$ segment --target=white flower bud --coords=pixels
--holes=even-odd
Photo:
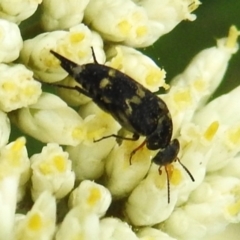
[[[146,228],[142,228],[137,232],[137,236],[141,239],[139,240],[161,240],[159,239],[164,240],[178,240],[176,239],[171,237],[165,233],[158,229],[153,228],[149,227],[144,227]]]
[[[17,217],[14,229],[14,240],[28,239],[49,240],[52,240],[54,235],[56,220],[56,201],[54,197],[48,192],[43,192],[34,204],[31,210],[25,216]]]
[[[20,24],[20,22],[28,18],[32,15],[33,15],[35,11],[36,11],[38,6],[42,1],[43,0],[23,0],[19,1],[13,0],[1,0],[0,5],[0,9],[1,9],[0,13],[0,17],[8,20],[15,23]]]
[[[88,180],[85,180],[81,182],[81,183],[71,194],[69,200],[69,204],[71,208],[76,207],[80,207],[82,211],[86,212],[87,213],[93,213],[101,217],[105,214],[111,202],[111,195],[108,189],[101,185]]]
[[[205,180],[191,195],[189,202],[184,206],[175,209],[172,215],[165,221],[164,226],[165,230],[178,239],[204,239],[217,233],[224,230],[229,223],[236,223],[240,221],[239,200],[239,192],[240,180],[232,177],[222,177],[216,174],[208,177]]]
[[[239,86],[229,93],[219,97],[215,99],[209,103],[201,109],[194,115],[193,122],[200,127],[198,129],[205,129],[201,134],[204,141],[198,141],[198,143],[202,143],[206,146],[200,149],[199,147],[197,151],[205,151],[205,154],[209,157],[204,159],[208,171],[215,171],[220,169],[226,166],[230,159],[232,159],[239,152],[240,144],[240,116],[236,113],[238,110],[238,104],[232,104],[238,102],[239,98],[240,90]],[[208,152],[210,154],[206,154]]]
[[[143,7],[138,6],[129,0],[115,0],[114,2],[110,0],[104,0],[100,1],[96,0],[91,0],[87,6],[85,13],[85,18],[87,23],[91,24],[93,28],[100,32],[104,39],[115,42],[122,42],[127,45],[137,47],[144,47],[150,45],[157,40],[159,36],[158,32],[162,29],[162,25],[158,23],[153,21],[149,21],[148,17]]]
[[[116,143],[116,141],[113,137],[96,142],[93,140],[98,140],[105,136],[115,133],[115,135],[120,128],[120,125],[107,113],[103,112],[95,103],[91,102],[81,107],[80,114],[84,119],[83,126],[83,142],[75,147],[68,146],[66,150],[68,151],[72,160],[73,164],[73,168],[76,174],[76,179],[96,179],[102,176],[104,169],[105,159],[113,147]]]
[[[107,156],[106,160],[106,164],[105,169],[106,167],[105,180],[105,186],[108,188],[115,199],[127,197],[131,191],[135,188],[148,172],[151,162],[151,156],[149,150],[145,147],[137,151],[132,157],[131,162],[130,161],[130,153],[136,148],[144,141],[141,137],[138,141],[123,141],[120,146],[116,145],[109,155]],[[132,137],[129,134],[128,137]]]
[[[75,1],[63,0],[60,1],[56,0],[44,0],[42,6],[41,4],[43,13],[41,17],[41,21],[43,28],[47,31],[51,31],[59,29],[67,29],[73,26],[78,24],[82,21],[84,13],[84,11],[89,1],[90,0],[73,0]]]
[[[15,60],[19,57],[19,54],[23,44],[23,42],[20,31],[18,27],[15,23],[12,23],[2,19],[0,19],[0,33],[1,31],[0,40],[0,63],[2,62],[7,63],[11,62]]]
[[[21,179],[23,174],[22,182],[25,183],[29,178],[30,162],[27,155],[27,151],[25,145],[26,141],[25,138],[20,138],[15,141],[7,145],[1,149],[0,156],[0,227],[0,240],[8,239],[12,239],[12,231],[14,224],[14,216],[17,202],[19,185],[21,184]]]
[[[19,138],[15,141],[10,143],[2,148],[1,151],[0,158],[1,160],[0,165],[1,163],[0,172],[0,178],[4,178],[6,176],[14,174],[18,174],[19,177],[21,175],[19,174],[24,174],[25,172],[29,172],[30,163],[28,158],[27,151],[25,146],[26,142],[26,138],[22,137],[20,138]],[[23,181],[25,182],[24,178]]]
[[[99,240],[107,240],[105,239],[112,240],[121,240],[125,239],[130,240],[137,240],[139,239],[127,223],[123,222],[119,219],[115,218],[105,218],[100,221],[100,236]]]
[[[56,233],[56,240],[77,239],[81,238],[81,240],[94,240],[99,239],[99,230],[100,232],[99,225],[99,219],[97,215],[84,212],[80,207],[75,207],[68,212],[59,228],[58,229]]]
[[[224,240],[228,239],[237,240],[240,235],[240,225],[239,223],[237,224],[230,224],[225,228],[223,232],[222,231],[209,237],[210,238],[205,238],[205,240]]]
[[[173,210],[177,200],[179,190],[186,181],[190,181],[187,177],[183,179],[183,171],[185,171],[181,169],[181,166],[175,167],[176,163],[172,167],[171,172],[169,175],[170,187],[169,191],[170,203],[168,203],[168,188],[166,178],[166,173],[163,168],[161,176],[158,171],[159,166],[152,164],[151,169],[146,178],[140,182],[138,186],[134,189],[128,198],[125,207],[125,212],[128,218],[133,225],[138,226],[142,226],[153,225],[161,222],[167,219],[171,214]]]
[[[151,91],[154,92],[158,91],[160,87],[168,88],[168,86],[165,82],[166,73],[164,69],[160,69],[153,61],[153,60],[148,57],[140,52],[132,48],[120,45],[116,45],[108,49],[106,54],[107,58],[111,58],[110,62],[106,62],[109,66],[117,69],[125,73],[140,83],[145,87]]]
[[[167,104],[172,116],[174,131],[177,132],[182,124],[190,121],[195,111],[206,103],[206,102],[219,85],[225,73],[232,54],[236,53],[238,47],[236,41],[239,33],[235,27],[231,27],[229,33],[228,39],[222,39],[218,41],[218,46],[206,49],[197,54],[183,73],[175,77],[172,83],[170,92],[162,97]]]
[[[240,156],[237,156],[229,160],[227,165],[225,166],[219,171],[220,175],[225,176],[230,176],[235,177],[240,179]]]
[[[81,142],[83,138],[82,120],[80,116],[71,108],[67,106],[67,104],[55,95],[48,93],[43,93],[36,104],[32,105],[27,108],[23,108],[11,113],[11,118],[14,122],[20,129],[28,134],[33,137],[43,142],[55,142],[59,144],[67,145],[71,145],[75,146]]]
[[[54,143],[50,143],[45,147],[43,148],[41,153],[35,154],[30,158],[32,163],[31,167],[33,172],[31,177],[32,185],[32,196],[35,201],[41,193],[47,190],[51,193],[58,199],[62,198],[68,194],[72,189],[74,185],[75,178],[75,174],[71,169],[71,162],[68,158],[68,153],[64,152],[61,147]]]
[[[36,103],[38,99],[42,92],[41,88],[41,84],[33,79],[33,73],[26,68],[25,66],[20,64],[9,66],[5,64],[0,64],[0,93],[1,97],[0,102],[0,107],[3,111],[7,112]]]
[[[8,116],[4,112],[0,111],[0,148],[7,144],[7,143],[9,139],[11,129],[10,128],[10,122]]]
[[[200,6],[200,1],[196,0],[192,1],[193,0],[167,0],[163,1],[155,0],[134,0],[138,4],[144,8],[150,20],[154,21],[161,24],[162,27],[155,30],[159,30],[158,34],[158,38],[159,37],[169,32],[178,25],[181,21],[185,20],[194,21],[196,18],[195,14],[191,14],[191,12],[198,8],[199,4]]]
[[[91,46],[94,47],[94,51],[96,55],[98,62],[105,62],[105,55],[102,49],[103,44],[102,40],[98,34],[90,31],[88,27],[83,24],[79,24],[69,29],[69,31],[55,31],[41,34],[32,39],[24,41],[23,49],[22,49],[20,57],[22,62],[33,70],[35,75],[42,81],[51,82],[56,82],[64,79],[68,74],[60,65],[58,60],[50,53],[50,50],[54,50],[60,54],[79,64],[83,64],[93,60],[91,49]]]
[[[184,175],[184,183],[182,187],[177,189],[179,190],[178,197],[177,205],[180,205],[184,203],[188,200],[189,194],[201,184],[205,176],[206,172],[206,165],[209,158],[209,150],[211,149],[211,145],[214,139],[213,138],[211,143],[211,141],[207,141],[204,137],[204,132],[210,131],[210,129],[215,127],[211,125],[208,129],[200,129],[190,124],[183,127],[179,138],[178,138],[180,142],[181,150],[178,157],[181,162],[189,171],[194,179],[194,183],[190,178],[186,171],[181,167],[181,171]]]

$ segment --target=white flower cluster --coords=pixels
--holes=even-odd
[[[24,20],[28,18],[32,15],[34,14],[38,7],[38,5],[43,1],[41,0],[22,0],[18,1],[14,0],[1,0],[0,5],[0,18],[2,18],[18,24],[19,24]]]
[[[240,134],[240,119],[238,103],[240,92],[240,87],[209,102],[209,98],[221,82],[231,56],[238,51],[237,40],[239,33],[235,26],[231,26],[228,37],[217,40],[217,46],[206,49],[195,56],[183,73],[175,77],[171,83],[171,87],[165,83],[165,70],[160,68],[150,58],[133,48],[149,46],[185,19],[192,21],[197,17],[191,13],[201,3],[196,0],[76,0],[72,1],[38,0],[12,1],[0,1],[0,4],[0,60],[0,240],[13,239],[65,240],[72,239],[95,240],[151,240],[205,240],[228,229],[233,229],[233,224],[240,224],[240,168],[239,164]],[[137,141],[117,140],[113,137],[97,141],[106,136],[116,134],[131,138],[132,134],[128,132],[107,113],[103,111],[89,98],[72,89],[58,88],[56,94],[41,91],[41,86],[57,84],[71,88],[79,84],[62,69],[57,59],[49,52],[52,50],[81,65],[95,61],[90,47],[93,47],[97,62],[119,70],[130,76],[151,91],[156,92],[161,86],[169,92],[159,96],[167,105],[172,117],[173,125],[173,137],[179,140],[181,149],[176,162],[159,167],[151,161],[156,152],[143,147],[129,160],[130,155],[144,140],[144,135]],[[40,4],[42,15],[39,20],[44,31],[32,38],[22,41],[21,29],[16,25],[34,13]],[[13,122],[20,130],[33,138],[33,142],[43,145],[42,150],[34,150],[29,148],[25,137],[20,137],[15,140],[9,139]],[[182,162],[194,177],[193,182],[181,164]],[[18,63],[11,63],[18,58]]]
[[[0,19],[0,51],[0,63],[7,63],[11,62],[15,60],[19,57],[19,53],[22,47],[23,43],[23,41],[21,35],[20,30],[16,24],[5,20],[4,19]]]

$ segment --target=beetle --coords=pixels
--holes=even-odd
[[[195,180],[189,170],[182,164],[177,156],[179,152],[180,146],[178,139],[171,140],[173,127],[171,115],[165,102],[149,90],[129,76],[118,70],[108,66],[98,63],[93,48],[91,48],[94,62],[81,65],[79,65],[56,52],[52,50],[49,51],[59,60],[63,69],[81,85],[72,87],[69,86],[55,85],[56,86],[75,90],[90,98],[103,110],[111,114],[114,119],[119,122],[122,127],[133,133],[132,137],[126,137],[115,134],[106,136],[94,141],[96,142],[111,137],[120,138],[118,139],[136,141],[141,136],[145,136],[145,140],[136,148],[131,152],[129,160],[131,165],[133,155],[145,145],[150,150],[159,150],[155,157],[151,160],[159,166],[159,174],[161,174],[161,168],[164,167],[167,175],[168,203],[170,202],[170,187],[168,166],[174,161],[178,161],[190,177],[193,182]]]

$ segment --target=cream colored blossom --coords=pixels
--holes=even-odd
[[[169,100],[170,111],[173,111],[173,123],[180,119],[174,119],[175,110],[185,118],[179,136],[181,151],[178,156],[181,161],[189,170],[194,177],[195,182],[192,182],[189,177],[181,166],[177,167],[174,162],[170,179],[170,203],[169,205],[161,199],[166,199],[167,189],[167,185],[162,176],[158,176],[158,173],[154,165],[146,178],[133,190],[128,199],[125,208],[126,213],[130,220],[133,224],[143,226],[155,224],[166,220],[172,213],[175,204],[181,205],[186,202],[191,192],[199,186],[204,179],[207,168],[210,171],[217,170],[226,165],[230,159],[236,155],[239,151],[239,135],[238,131],[239,120],[235,113],[237,111],[234,106],[231,110],[226,106],[226,117],[221,108],[230,104],[230,102],[235,102],[239,92],[238,88],[232,92],[215,100],[202,108],[193,118],[191,123],[190,121],[196,109],[201,107],[206,100],[219,84],[223,74],[222,67],[226,68],[231,54],[237,50],[236,41],[237,31],[231,28],[229,38],[235,38],[231,45],[227,44],[229,39],[225,40],[226,46],[222,49],[209,50],[212,61],[215,56],[220,56],[213,68],[204,67],[205,63],[209,61],[205,54],[196,61],[192,62],[189,67],[185,79],[181,77],[176,78],[174,84],[166,98],[167,102],[171,97],[175,101],[176,105],[172,106]],[[190,92],[193,99],[187,108],[177,108],[177,104],[181,105],[181,98],[175,98],[176,91],[181,91],[181,88]],[[205,76],[204,80],[207,85],[203,88],[199,88],[191,81],[196,81],[195,73],[198,78],[200,73]],[[212,81],[214,86],[208,87]],[[232,29],[235,33],[231,34]],[[217,72],[218,68],[221,73]],[[209,119],[205,117],[209,115]],[[161,211],[161,214],[156,214]]]
[[[142,137],[139,141],[124,141],[120,146],[116,145],[106,159],[104,184],[110,191],[112,195],[115,199],[123,198],[129,195],[134,188],[138,185],[140,181],[144,178],[148,171],[151,163],[151,156],[148,151],[145,147],[138,151],[133,155],[130,164],[130,155],[133,149],[137,148],[143,141]],[[127,135],[127,137],[131,137],[131,135]]]
[[[1,0],[0,5],[0,9],[1,9],[0,13],[0,17],[2,18],[18,24],[20,24],[20,22],[28,18],[32,15],[33,15],[35,11],[36,11],[39,4],[41,4],[42,0],[23,0],[19,1],[13,0]]]
[[[113,1],[109,0],[104,0],[100,1],[96,0],[90,0],[85,13],[86,22],[99,32],[100,32],[104,39],[114,42],[122,42],[128,46],[139,47],[145,47],[154,43],[161,36],[172,30],[177,24],[186,19],[193,21],[196,17],[190,13],[198,7],[200,1],[181,1],[177,0],[173,1],[162,1],[160,2],[156,0],[136,1],[135,5],[134,1],[126,0],[117,0]]]
[[[111,201],[111,195],[108,189],[101,185],[88,180],[83,180],[80,185],[76,188],[72,192],[69,199],[69,204],[71,208],[79,206],[77,207],[81,208],[81,211],[91,213],[97,214],[100,218],[101,217],[105,215],[107,210],[110,205]]]
[[[58,229],[56,233],[56,240],[76,239],[87,240],[94,240],[99,239],[99,219],[97,215],[95,214],[90,213],[82,211],[81,207],[75,207],[69,211]]]
[[[26,215],[16,216],[16,222],[14,228],[14,239],[17,240],[28,239],[49,240],[53,239],[53,235],[55,230],[56,218],[56,201],[54,197],[47,191],[42,193],[34,204],[32,208]]]
[[[173,214],[165,221],[164,226],[165,230],[169,232],[178,239],[204,239],[207,237],[212,236],[218,232],[223,231],[226,226],[230,223],[234,223],[239,222],[240,218],[239,204],[240,194],[240,180],[236,178],[230,177],[223,178],[223,177],[216,175],[211,175],[213,176],[206,177],[203,183],[192,193],[187,205],[174,210]],[[182,225],[179,225],[180,221]]]
[[[190,63],[188,67],[184,71],[184,72],[174,78],[171,85],[171,90],[168,94],[161,96],[166,103],[171,113],[174,127],[174,132],[178,131],[182,124],[190,121],[194,113],[199,107],[203,106],[211,95],[219,85],[226,71],[230,58],[238,49],[237,41],[238,31],[233,25],[230,29],[228,38],[218,40],[217,46],[206,49],[197,54]]]
[[[0,109],[6,112],[10,112],[10,111],[18,109],[22,107],[26,107],[32,104],[36,103],[42,92],[41,89],[41,84],[33,79],[33,73],[27,69],[24,65],[20,64],[9,66],[5,64],[0,64],[0,93],[1,97],[0,102]]]
[[[239,86],[229,93],[225,95],[219,97],[212,101],[204,107],[200,109],[193,119],[193,122],[198,125],[204,127],[212,125],[216,125],[214,130],[214,126],[208,131],[210,132],[205,132],[205,139],[212,143],[210,146],[211,151],[209,155],[207,153],[209,161],[205,160],[207,164],[207,171],[215,171],[220,169],[224,167],[228,164],[229,160],[236,156],[239,152],[240,146],[240,116],[235,112],[239,109],[233,103],[239,100],[240,88]],[[232,104],[231,108],[227,107]],[[218,150],[221,149],[221,151]]]
[[[11,129],[10,128],[10,122],[8,117],[5,112],[0,111],[0,148],[7,144],[7,143],[9,139]]]
[[[26,140],[22,137],[0,149],[0,226],[1,224],[0,233],[0,239],[3,240],[12,238],[12,232],[14,225],[14,215],[16,210],[19,193],[19,189],[20,185],[25,185],[29,179],[30,175],[30,162],[27,155],[27,151],[25,146]]]
[[[85,8],[89,1],[90,0],[73,0],[75,1],[64,0],[60,1],[56,0],[43,0],[42,8],[43,14],[41,17],[41,22],[44,29],[44,30],[49,31],[57,30],[62,29],[66,29],[78,24],[82,21],[84,13]]]
[[[160,28],[160,30],[158,34],[158,38],[159,37],[169,32],[181,22],[181,21],[186,20],[193,21],[196,19],[196,15],[191,13],[192,11],[196,10],[201,3],[197,0],[167,0],[163,1],[153,0],[132,0],[134,1],[139,5],[143,7],[145,10],[150,20],[160,23],[162,28]]]
[[[45,147],[43,148],[41,153],[35,154],[31,157],[31,162],[32,174],[31,178],[32,184],[32,190],[31,188],[32,197],[35,201],[41,193],[47,190],[52,194],[58,199],[62,198],[68,194],[73,188],[75,179],[75,175],[71,168],[71,162],[68,158],[68,153],[64,152],[61,147],[54,143],[50,143]]]
[[[68,75],[64,70],[60,67],[59,62],[50,52],[51,49],[59,53],[73,61],[77,63],[82,64],[93,60],[92,57],[91,46],[93,47],[99,62],[104,62],[105,56],[102,49],[102,40],[98,34],[91,31],[88,27],[83,24],[79,24],[69,29],[69,31],[60,30],[41,34],[32,39],[24,41],[23,48],[21,52],[20,59],[24,64],[31,68],[34,73],[41,81],[50,82],[54,82],[62,80]]]
[[[143,8],[135,4],[130,0],[117,0],[113,1],[109,0],[105,0],[99,1],[95,0],[91,0],[87,6],[85,14],[86,22],[90,24],[93,28],[100,32],[104,39],[115,42],[122,42],[129,46],[140,47],[148,46],[157,40],[159,28],[162,28],[161,24],[148,20],[147,14]]]
[[[12,112],[10,116],[12,121],[14,121],[18,127],[28,134],[39,140],[43,142],[53,142],[65,145],[77,145],[83,140],[82,120],[80,116],[71,108],[67,106],[67,104],[55,95],[48,93],[43,93],[38,100],[36,104],[31,105],[27,108],[23,108],[16,111]]]
[[[139,239],[127,223],[123,222],[119,219],[115,218],[103,218],[100,222],[100,240],[107,240],[105,239],[112,240],[120,240],[124,239],[133,240],[137,240]]]
[[[171,240],[178,240],[176,239],[171,237],[162,231],[158,229],[150,227],[144,227],[146,228],[142,228],[137,232],[137,236],[138,236],[140,240]]]
[[[77,146],[68,146],[66,149],[69,153],[71,159],[73,163],[73,168],[76,174],[76,179],[97,179],[103,175],[104,171],[105,159],[113,147],[116,143],[115,138],[109,138],[98,142],[94,142],[94,140],[97,140],[105,136],[115,133],[120,129],[120,125],[108,114],[104,112],[92,102],[89,103],[81,107],[79,112],[84,120],[82,129],[83,131],[83,141]]]
[[[170,179],[170,203],[168,203],[168,194],[166,178],[166,174],[164,169],[162,175],[159,175],[158,170],[158,166],[152,164],[152,168],[145,179],[140,182],[137,186],[131,193],[128,198],[125,205],[125,212],[130,221],[133,225],[140,226],[150,226],[163,221],[167,219],[171,214],[173,210],[177,200],[179,190],[183,185],[185,181],[189,181],[186,175],[186,180],[183,176],[181,170],[181,166],[175,169],[173,176]]]
[[[15,60],[19,57],[19,54],[23,44],[23,42],[20,31],[17,25],[14,23],[9,22],[3,19],[0,19],[0,63],[2,62],[7,63],[11,62]]]
[[[153,60],[148,57],[140,52],[132,48],[120,45],[114,45],[108,49],[106,53],[109,60],[106,64],[123,72],[134,79],[140,83],[145,87],[151,91],[154,92],[158,91],[160,87],[164,87],[166,90],[169,86],[165,82],[165,77],[166,73],[164,69],[160,69],[153,61]]]
[[[8,74],[6,78],[0,74],[0,95],[1,109],[8,111],[8,116],[0,110],[0,240],[17,239],[66,240],[71,239],[102,240],[119,239],[210,240],[226,229],[230,231],[235,223],[239,228],[240,216],[240,172],[239,168],[240,130],[239,101],[240,87],[208,103],[210,97],[221,82],[231,56],[238,50],[237,39],[240,33],[233,25],[230,29],[228,37],[217,41],[217,46],[204,50],[195,57],[183,73],[174,78],[168,93],[159,96],[166,103],[171,114],[174,128],[173,135],[180,143],[180,150],[174,162],[170,151],[164,160],[158,159],[159,165],[152,163],[154,154],[165,149],[150,151],[144,144],[147,136],[142,136],[136,141],[129,141],[107,136],[115,135],[131,137],[133,133],[127,131],[109,114],[103,111],[89,98],[72,89],[56,88],[58,93],[65,101],[52,94],[32,91],[30,96],[24,92],[30,82],[40,90],[40,84],[34,81],[22,81],[10,71],[17,66],[11,62],[17,60],[33,71],[35,76],[42,82],[55,83],[59,85],[75,86],[80,84],[70,77],[50,51],[55,51],[70,60],[85,67],[91,62],[101,70],[103,64],[118,69],[142,84],[153,92],[157,91],[160,87],[168,88],[164,81],[166,73],[150,59],[131,47],[142,47],[149,46],[184,20],[194,21],[196,17],[192,12],[199,6],[199,0],[81,0],[64,1],[44,0],[41,11],[44,28],[55,31],[49,32],[41,32],[39,11],[19,27],[25,41],[22,51],[22,39],[18,27],[4,20],[0,20],[0,46],[2,59],[10,65],[4,65],[3,72]],[[2,0],[0,4],[0,14],[18,22],[35,11],[37,5],[42,0]],[[23,137],[7,145],[10,132],[8,118],[22,131],[31,136],[27,146],[31,152],[32,170]],[[39,141],[48,143],[41,152],[33,148],[39,148]],[[52,91],[53,87],[42,84],[45,89]],[[135,120],[140,121],[144,114],[138,114]],[[114,89],[110,100],[116,102]],[[13,128],[11,138],[19,133]],[[24,80],[33,79],[30,72]],[[90,48],[92,47],[96,56],[96,62]],[[117,109],[110,110],[123,116]],[[79,23],[84,15],[84,25]],[[64,151],[58,144],[66,145]],[[226,237],[238,239],[238,235]],[[138,150],[131,158],[134,148]],[[76,108],[70,108],[64,101]],[[36,202],[31,210],[32,200]],[[20,59],[16,60],[21,49]],[[137,122],[134,126],[137,134]]]

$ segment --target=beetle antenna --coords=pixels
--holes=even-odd
[[[168,201],[168,205],[170,202],[170,186],[169,173],[167,167],[168,166],[164,166],[167,177],[167,187]]]
[[[97,61],[95,53],[93,47],[91,47],[92,54],[94,61],[95,64],[99,64]]]
[[[182,164],[179,158],[175,159],[178,161],[183,168],[188,174],[192,181],[194,182],[195,180],[191,173],[187,168],[186,166]]]
[[[60,64],[64,70],[68,72],[71,75],[75,74],[74,73],[74,68],[78,67],[78,64],[68,59],[56,52],[52,50],[50,50],[50,53],[54,55],[60,62]]]
[[[167,180],[167,189],[168,201],[168,205],[170,202],[170,186],[169,173],[167,167],[167,165],[163,165],[165,169]],[[161,165],[158,170],[160,176],[162,173],[161,167],[162,167]]]

